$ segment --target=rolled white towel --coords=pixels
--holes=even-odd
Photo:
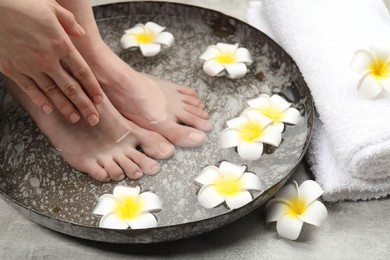
[[[359,49],[367,49],[370,42],[381,41],[388,41],[390,46],[390,16],[382,0],[318,0],[314,1],[306,0],[263,0],[263,9],[274,33],[282,47],[292,56],[297,63],[312,93],[314,101],[328,139],[330,148],[333,152],[338,165],[347,173],[358,178],[369,179],[377,179],[390,177],[390,97],[369,100],[361,97],[357,91],[357,85],[361,75],[350,69],[350,63],[355,51]]]

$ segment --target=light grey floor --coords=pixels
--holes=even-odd
[[[321,227],[304,226],[301,237],[298,241],[289,241],[278,237],[274,225],[265,225],[263,208],[234,223],[223,228],[194,238],[168,243],[139,246],[106,244],[83,240],[60,234],[40,226],[24,218],[4,201],[0,199],[0,260],[19,259],[123,259],[219,259],[390,259],[390,199],[384,199],[367,202],[346,202],[334,204],[326,204],[329,214],[328,218]],[[245,20],[246,10],[249,0],[194,0],[186,1],[176,1],[208,7]],[[301,165],[292,179],[299,181],[312,177],[307,172],[305,163]],[[95,5],[111,1],[101,0],[91,0]]]

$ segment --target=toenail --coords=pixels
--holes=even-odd
[[[99,121],[98,117],[94,114],[92,114],[88,116],[87,119],[90,124],[91,126],[92,124],[92,126],[97,124]]]
[[[194,143],[198,143],[202,141],[204,138],[204,134],[202,133],[197,132],[193,132],[191,133],[190,133],[188,137],[190,141]]]
[[[45,114],[49,114],[52,110],[52,108],[47,104],[45,104],[41,107],[42,109]]]
[[[80,118],[79,115],[74,112],[70,114],[68,118],[69,118],[69,120],[73,123],[77,123],[75,122],[79,121]]]
[[[156,164],[151,167],[151,171],[150,174],[157,174],[160,170],[160,165]]]
[[[138,171],[134,173],[134,178],[137,179],[141,178],[143,174],[141,171]]]
[[[173,146],[167,143],[163,142],[161,143],[160,143],[159,147],[161,151],[165,154],[168,154],[172,152],[173,150]]]
[[[208,121],[204,124],[204,128],[207,130],[208,130],[212,129],[212,125],[210,121]]]

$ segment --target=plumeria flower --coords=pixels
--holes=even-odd
[[[390,43],[385,43],[381,42],[379,43],[371,43],[369,47],[370,50],[357,50],[354,55],[352,61],[350,65],[351,69],[362,74],[362,76],[358,84],[358,92],[364,97],[369,98],[373,98],[377,96],[384,90],[390,93]]]
[[[217,43],[216,45],[212,45],[208,46],[204,53],[199,58],[206,61],[203,66],[203,70],[210,76],[223,76],[227,74],[228,77],[235,79],[243,77],[247,72],[247,65],[251,65],[253,61],[252,56],[247,49],[242,47],[238,48],[239,44],[233,44]]]
[[[238,153],[241,158],[245,160],[256,160],[261,157],[263,150],[263,143],[269,144],[278,147],[282,140],[281,133],[275,126],[271,125],[272,120],[262,114],[255,109],[251,108],[246,110],[241,116],[227,121],[228,128],[224,129],[221,133],[221,147],[224,148],[237,147]]]
[[[122,48],[126,49],[131,48],[137,48],[139,47],[144,57],[149,57],[157,55],[160,51],[162,45],[169,47],[173,44],[174,38],[172,34],[168,32],[163,32],[165,28],[153,22],[148,22],[145,24],[138,24],[134,27],[130,29],[126,30],[120,41]]]
[[[245,172],[246,167],[223,161],[218,168],[214,166],[209,166],[205,167],[199,176],[194,180],[204,186],[199,190],[198,199],[199,203],[206,208],[213,208],[225,202],[230,209],[235,209],[243,206],[252,201],[252,196],[248,190],[261,191],[261,183],[259,178],[253,173]]]
[[[130,227],[132,229],[138,229],[156,227],[157,225],[157,221],[153,214],[149,213],[152,211],[160,211],[162,208],[162,203],[158,196],[151,192],[144,192],[140,194],[140,186],[135,187],[117,186],[113,189],[113,194],[103,194],[98,200],[97,205],[93,211],[93,214],[102,216],[98,227],[114,229],[126,229]]]
[[[263,94],[258,97],[254,99],[248,100],[249,107],[257,109],[261,113],[272,120],[272,125],[276,127],[282,133],[284,129],[284,123],[291,124],[297,124],[300,118],[300,114],[298,110],[291,107],[292,104],[288,102],[282,97],[276,94],[275,94],[270,97],[265,94]]]
[[[291,184],[285,186],[276,194],[274,199],[270,200],[267,204],[267,213],[266,222],[277,222],[276,226],[278,234],[283,237],[292,240],[297,239],[301,231],[304,222],[317,226],[320,226],[327,216],[327,211],[324,205],[317,200],[323,193],[322,189],[315,181],[307,180],[298,187],[298,185],[295,181]]]

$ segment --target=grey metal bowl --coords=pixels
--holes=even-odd
[[[197,90],[209,113],[214,127],[209,134],[206,144],[196,149],[178,149],[174,157],[161,162],[162,170],[157,176],[146,176],[137,181],[126,179],[120,184],[131,186],[139,185],[142,191],[150,190],[159,195],[164,203],[164,209],[156,215],[159,227],[139,230],[114,230],[97,228],[99,218],[91,214],[98,197],[106,193],[111,193],[117,182],[99,183],[69,166],[53,148],[28,116],[4,90],[0,88],[0,161],[0,192],[6,200],[33,221],[59,232],[86,239],[118,243],[149,243],[174,240],[197,235],[226,225],[250,213],[271,198],[286,182],[302,159],[310,141],[313,121],[313,105],[310,93],[297,66],[288,54],[272,40],[261,32],[241,21],[212,10],[181,4],[154,2],[132,2],[95,7],[94,12],[103,38],[118,55],[136,69],[169,80],[190,86]],[[250,163],[241,160],[235,150],[219,148],[219,134],[226,126],[226,121],[237,116],[247,107],[246,100],[255,97],[261,93],[279,93],[289,100],[302,113],[302,120],[296,126],[288,126],[283,134],[283,142],[278,149],[267,148],[266,153],[258,160]],[[193,181],[205,166],[218,164],[224,160],[247,166],[247,170],[256,173],[262,181],[263,191],[252,194],[255,200],[237,210],[230,210],[223,205],[213,209],[205,209],[197,201],[197,193],[200,187]],[[245,78],[234,80],[223,77],[209,77],[202,70],[202,63],[198,58],[206,47],[217,42],[236,43],[249,49],[255,61]],[[124,30],[143,22],[153,21],[166,27],[175,37],[175,45],[152,58],[144,58],[139,51],[121,50],[119,40]]]

